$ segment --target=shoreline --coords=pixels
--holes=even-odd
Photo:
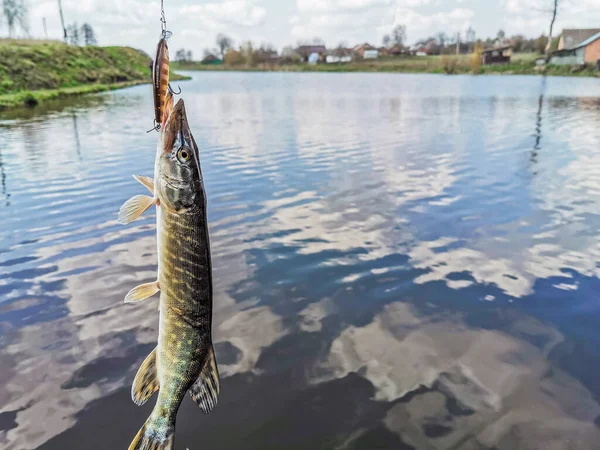
[[[542,70],[531,64],[520,62],[503,65],[480,66],[474,70],[472,67],[460,60],[448,63],[441,59],[428,59],[419,60],[414,59],[392,60],[384,60],[380,62],[368,62],[340,64],[320,64],[316,65],[302,64],[270,65],[249,66],[245,65],[236,66],[228,65],[203,65],[199,63],[172,63],[173,70],[222,72],[289,72],[306,73],[310,72],[325,73],[398,73],[421,74],[472,75],[523,75],[585,77],[596,78],[600,77],[600,72],[590,67],[574,69],[570,66],[549,66]]]
[[[0,111],[5,111],[9,109],[26,107],[27,108],[33,108],[47,101],[62,98],[117,90],[144,84],[151,84],[151,79],[146,80],[137,80],[113,83],[84,84],[78,86],[54,89],[47,89],[27,91],[23,91],[7,94],[0,95]],[[177,74],[173,74],[172,81],[182,81],[191,79],[190,77]]]

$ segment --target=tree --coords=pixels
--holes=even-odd
[[[227,36],[223,34],[219,34],[216,39],[217,46],[220,52],[221,58],[223,59],[225,54],[228,49],[232,48],[233,44],[233,40]]]
[[[3,10],[3,14],[7,23],[9,31],[9,36],[13,38],[17,23],[23,31],[28,35],[27,8],[23,0],[3,0],[2,6]]]
[[[548,40],[545,50],[545,59],[547,64],[550,60],[551,56],[551,52],[553,33],[553,29],[556,18],[558,6],[558,0],[554,0],[554,4],[550,26],[550,28]]]
[[[231,48],[227,50],[225,54],[224,59],[225,64],[234,66],[236,65],[240,65],[244,63],[244,58],[240,52]]]
[[[192,55],[193,55],[191,50],[187,50],[186,55],[187,62],[188,61],[192,61]]]
[[[92,45],[96,45],[97,43],[96,36],[95,38],[95,33],[91,25],[87,23],[84,23],[81,28],[81,33],[83,36],[83,41],[86,46]]]
[[[499,30],[497,34],[497,39],[501,44],[504,41],[506,34],[503,30]]]
[[[476,33],[472,26],[468,26],[470,27],[467,29],[465,37],[466,37],[466,42],[469,43],[475,43],[476,39]]]
[[[392,34],[392,39],[393,43],[402,46],[406,40],[407,39],[406,26],[404,25],[398,25],[393,29]]]
[[[186,61],[186,50],[182,48],[177,50],[175,56],[175,61],[179,62],[183,62]],[[210,52],[209,50],[205,49],[204,52],[204,56],[206,57]]]
[[[390,47],[391,38],[390,35],[387,34],[383,36],[382,43],[385,48]]]
[[[245,41],[240,48],[240,52],[246,64],[250,66],[254,65],[255,61],[255,53],[253,43],[250,41]]]
[[[536,39],[534,43],[534,47],[540,54],[544,54],[546,47],[547,49],[548,38],[544,35],[542,35]]]
[[[449,41],[447,34],[443,32],[440,32],[436,34],[435,39],[442,48],[446,45],[445,44]]]
[[[79,28],[76,22],[67,27],[67,31],[69,43],[72,45],[76,45],[76,46],[80,45],[80,39]]]

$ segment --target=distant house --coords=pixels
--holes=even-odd
[[[407,49],[403,46],[399,44],[396,44],[388,50],[388,54],[392,56],[400,56],[408,53],[408,49]]]
[[[337,63],[347,63],[352,61],[352,50],[344,48],[338,48],[328,53],[326,57],[326,61],[328,64]]]
[[[295,52],[301,56],[304,62],[309,62],[310,57],[315,54],[318,56],[317,61],[319,61],[325,57],[327,50],[324,45],[303,45],[298,47]]]
[[[482,55],[482,64],[486,65],[495,64],[509,64],[511,60],[512,50],[511,46],[503,46],[483,50]]]
[[[428,39],[430,40],[420,42],[418,43],[410,49],[411,53],[417,56],[425,56],[439,54],[439,45],[435,39]]]
[[[222,64],[223,61],[214,55],[212,54],[208,54],[201,60],[201,64],[208,65],[218,65]]]
[[[255,54],[256,54],[256,58],[260,63],[273,64],[279,62],[279,56],[276,50],[270,50],[258,49]]]
[[[558,50],[553,53],[549,63],[559,65],[582,65],[587,63],[596,64],[600,61],[600,29],[588,29],[586,30],[564,30],[560,40]],[[583,37],[586,38],[582,41],[576,42]],[[590,35],[594,30],[596,33]]]
[[[353,50],[355,54],[356,54],[365,59],[375,59],[379,57],[379,52],[377,48],[367,43],[355,46]]]
[[[572,49],[576,47],[583,42],[595,35],[600,33],[600,28],[595,28],[593,29],[564,29],[561,34],[558,46],[558,50]]]
[[[389,56],[389,49],[385,47],[380,47],[378,50],[378,55],[381,57]]]

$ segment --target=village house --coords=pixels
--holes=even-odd
[[[388,50],[388,54],[392,56],[399,56],[410,53],[409,49],[400,44],[395,44],[394,46],[389,49]]]
[[[353,54],[352,50],[340,47],[334,50],[329,52],[329,53],[326,57],[326,61],[328,64],[337,63],[347,63],[351,62],[353,58]]]
[[[294,51],[301,56],[304,62],[318,62],[324,59],[327,52],[327,48],[323,45],[301,45]]]
[[[439,54],[439,45],[435,39],[430,39],[426,41],[421,41],[411,48],[411,53],[417,56],[426,56],[430,55]]]
[[[550,62],[551,64],[560,65],[573,65],[594,64],[599,64],[600,60],[600,29],[583,29],[577,30],[571,29],[567,29],[562,32],[557,51],[553,53]]]
[[[201,64],[206,65],[218,65],[222,64],[223,61],[216,56],[210,53],[205,55],[203,59],[201,60]]]
[[[365,59],[377,59],[379,55],[379,52],[377,48],[367,43],[355,46],[353,50],[355,54]]]
[[[511,60],[512,50],[511,46],[503,46],[501,47],[497,47],[486,49],[482,52],[482,64],[486,65],[495,64],[509,64]]]

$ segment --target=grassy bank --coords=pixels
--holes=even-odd
[[[32,106],[46,100],[71,95],[77,95],[115,89],[150,82],[150,57],[142,51],[126,47],[101,47],[93,46],[85,47],[71,46],[55,41],[46,41],[0,40],[0,109],[23,105]],[[179,79],[182,77],[173,76],[172,79]]]
[[[358,61],[346,64],[320,64],[316,65],[300,64],[265,65],[251,66],[203,65],[197,62],[173,63],[173,68],[181,70],[234,71],[274,71],[297,72],[377,72],[459,74],[519,74],[523,75],[538,74],[565,76],[599,76],[599,72],[590,67],[583,70],[574,71],[571,66],[547,66],[543,72],[535,66],[535,60],[540,55],[532,54],[515,54],[510,64],[481,66],[473,65],[471,55],[451,56],[399,57],[389,57],[366,61]]]

